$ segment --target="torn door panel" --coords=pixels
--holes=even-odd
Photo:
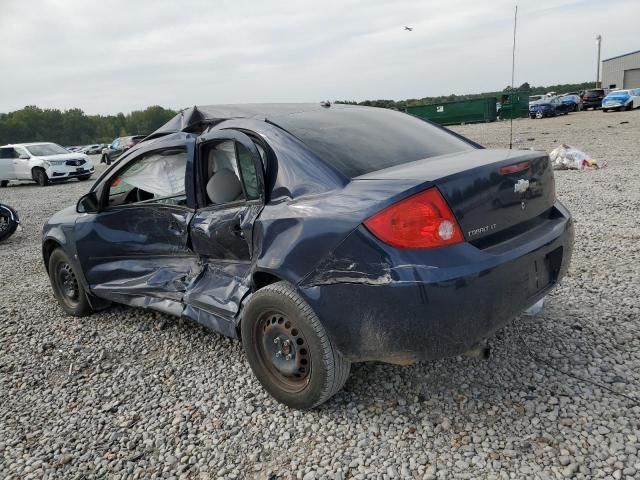
[[[205,263],[201,272],[188,288],[184,297],[184,303],[210,312],[232,317],[236,315],[241,301],[250,288],[250,278],[248,274],[250,267],[250,262],[232,263],[218,262],[214,263]]]

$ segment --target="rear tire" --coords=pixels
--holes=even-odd
[[[630,102],[630,103],[627,107],[626,109],[629,110],[629,111],[634,109],[634,107],[633,102]]]
[[[86,316],[94,311],[91,307],[87,298],[87,293],[78,278],[78,274],[72,265],[70,260],[66,254],[61,248],[57,248],[51,255],[49,261],[49,276],[54,295],[60,305],[66,313],[75,316]]]
[[[49,183],[49,179],[45,171],[41,168],[34,168],[32,171],[32,176],[34,180],[35,180],[37,184],[43,187],[48,185]]]
[[[9,181],[7,180],[3,180],[1,181],[0,182],[0,188],[4,188],[8,187]]]
[[[602,112],[605,113],[609,112],[608,111],[608,109],[602,108]]]
[[[268,393],[279,402],[296,409],[308,409],[322,404],[341,389],[349,376],[350,364],[335,348],[316,314],[289,282],[277,282],[258,290],[253,296],[244,313],[241,328],[241,337],[248,361],[254,374]]]

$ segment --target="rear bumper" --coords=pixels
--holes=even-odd
[[[617,102],[613,103],[612,101],[612,103],[604,104],[603,103],[602,108],[609,109],[609,110],[622,109],[627,107],[629,102],[625,103]]]
[[[601,107],[602,103],[601,100],[590,101],[586,100],[588,101],[583,101],[583,108],[597,108]]]
[[[480,250],[467,243],[433,251],[378,251],[378,262],[372,261],[371,235],[363,229],[359,230],[336,251],[333,258],[334,265],[322,265],[299,285],[301,292],[316,312],[337,348],[351,361],[379,361],[402,364],[453,356],[463,353],[487,337],[548,293],[567,272],[572,252],[574,233],[573,224],[567,211],[558,203],[561,214],[557,220],[495,247]],[[348,258],[340,264],[339,258]]]

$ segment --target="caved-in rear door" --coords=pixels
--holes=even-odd
[[[196,168],[197,176],[196,191],[199,198],[199,207],[190,223],[190,237],[194,252],[200,256],[205,268],[200,276],[189,289],[185,298],[185,304],[230,319],[237,315],[241,301],[250,288],[250,275],[254,258],[253,225],[262,208],[264,200],[263,171],[261,155],[255,143],[244,133],[233,130],[220,130],[203,135],[199,141]]]

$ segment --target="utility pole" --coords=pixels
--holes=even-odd
[[[597,43],[597,70],[595,86],[597,88],[601,87],[600,82],[600,69],[601,47],[601,43],[602,39],[601,35],[597,35],[596,39]]]

